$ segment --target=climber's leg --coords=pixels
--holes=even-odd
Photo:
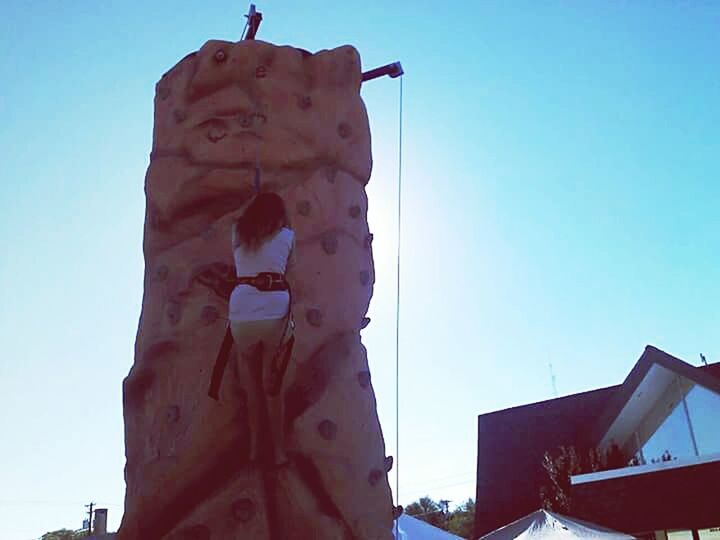
[[[236,341],[238,352],[238,360],[237,371],[241,386],[245,389],[248,425],[249,429],[249,461],[256,461],[258,457],[258,451],[260,440],[260,430],[262,426],[262,410],[261,410],[263,395],[260,379],[262,369],[260,363],[262,358],[258,358],[263,343],[257,341],[253,343],[246,340],[242,342]],[[236,328],[233,328],[233,337],[237,340],[236,333]]]
[[[241,383],[246,390],[248,399],[248,413],[250,428],[250,460],[254,461],[261,457],[259,453],[262,438],[269,440],[262,434],[274,435],[277,429],[276,424],[282,425],[282,410],[276,405],[271,406],[266,398],[265,388],[269,377],[271,363],[285,328],[285,319],[231,322],[231,330],[239,352],[239,361],[238,371],[241,379]],[[263,456],[274,460],[277,452],[273,449],[284,443],[279,441],[269,441],[271,456]],[[285,453],[280,449],[283,458]]]
[[[275,346],[264,351],[263,364],[263,371],[264,397],[266,401],[272,439],[272,456],[273,464],[278,465],[283,464],[287,462],[287,456],[285,452],[284,427],[284,402],[282,391],[278,391],[273,394],[267,390],[274,384],[282,381],[277,381],[277,356],[279,352],[278,347]],[[283,336],[285,328],[285,323],[283,319],[283,324],[275,329],[275,334],[272,338],[274,343],[279,343]]]

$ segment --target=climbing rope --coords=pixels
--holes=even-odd
[[[245,35],[248,28],[249,22],[249,20],[246,20],[244,27],[241,33],[240,41],[244,40],[245,39]],[[245,17],[247,18],[247,14]]]
[[[400,353],[400,291],[401,247],[401,206],[402,184],[402,173],[403,105],[403,77],[399,77],[400,81],[399,92],[399,125],[398,148],[398,199],[397,218],[398,222],[397,231],[397,286],[396,309],[396,450],[395,454],[396,490],[396,501],[399,506],[399,466],[400,462],[399,455],[399,402],[400,380],[400,367],[399,363]],[[395,522],[395,538],[399,540],[399,515]]]
[[[245,15],[246,21],[241,35],[240,42],[246,39],[254,39],[256,32],[262,18],[262,14],[256,12],[255,4],[251,4],[247,15]],[[259,159],[260,150],[262,145],[262,139],[257,145],[255,154],[255,171],[253,184],[256,195],[260,193],[261,175]],[[250,122],[254,123],[256,119],[256,114],[250,114]],[[252,33],[252,36],[248,35],[249,29]]]

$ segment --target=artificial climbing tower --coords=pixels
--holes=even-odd
[[[236,42],[210,41],[186,57],[161,78],[156,88],[153,145],[145,183],[146,199],[144,292],[133,366],[124,383],[126,482],[125,512],[119,536],[122,540],[246,539],[385,540],[392,539],[393,509],[387,474],[393,462],[386,456],[366,354],[360,338],[373,288],[372,236],[368,228],[366,187],[371,171],[370,132],[360,90],[362,75],[358,53],[350,45],[316,53],[254,40]],[[244,382],[232,357],[217,402],[206,395],[213,363],[226,329],[227,304],[234,277],[230,238],[231,222],[255,191],[259,178],[260,190],[277,192],[285,201],[296,235],[296,262],[287,277],[292,289],[296,341],[290,366],[282,382],[288,464],[275,468],[248,461],[248,429]]]

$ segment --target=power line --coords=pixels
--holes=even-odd
[[[441,484],[447,481],[463,478],[469,477],[474,479],[475,471],[460,472],[436,477],[432,478],[426,478],[422,484],[416,484],[405,485],[406,489],[414,488],[418,487],[433,488],[438,484],[431,484],[429,485],[425,482],[431,482],[435,483],[440,482]]]
[[[439,486],[432,487],[431,490],[437,491],[470,484],[474,484],[477,480],[473,479],[471,480]],[[415,499],[416,497],[429,496],[430,489],[417,489],[419,490],[409,491],[412,496],[407,499]]]
[[[44,501],[22,500],[0,500],[0,505],[44,505],[67,506],[76,506],[84,503],[83,502],[77,501],[73,502],[61,501]]]
[[[0,500],[0,505],[35,505],[58,506],[76,506],[85,504],[81,501],[60,501],[38,500]],[[123,507],[124,503],[106,503],[102,502],[100,503],[93,503],[97,506],[101,505],[104,506],[118,506]]]

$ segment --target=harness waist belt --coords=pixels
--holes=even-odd
[[[243,284],[252,286],[261,291],[284,291],[289,290],[289,286],[283,274],[272,272],[262,272],[254,276],[243,276],[236,278],[236,285]]]

